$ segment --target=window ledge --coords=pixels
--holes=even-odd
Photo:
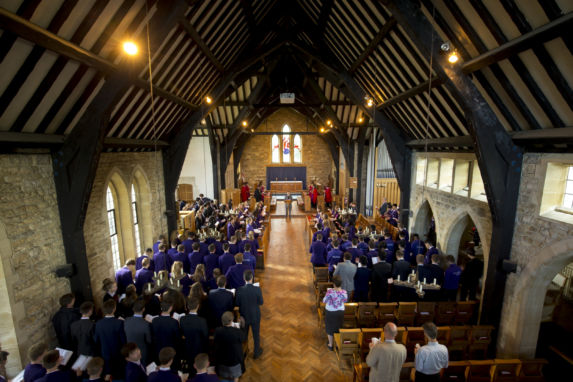
[[[562,212],[556,209],[541,214],[540,216],[544,218],[569,224],[573,225],[573,213],[569,212]]]

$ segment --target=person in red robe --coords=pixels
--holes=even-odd
[[[332,206],[332,192],[330,187],[328,186],[326,186],[324,190],[325,200],[325,204],[327,208],[331,208]]]
[[[241,188],[241,202],[244,202],[248,200],[250,196],[250,190],[247,182],[245,182]]]
[[[312,208],[316,208],[317,206],[317,202],[318,192],[317,187],[313,187],[311,197],[311,204]]]

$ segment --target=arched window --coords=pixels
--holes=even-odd
[[[292,132],[291,131],[289,126],[285,124],[282,129],[283,137],[282,135],[283,151],[282,162],[285,163],[290,163],[291,161],[290,137],[288,133]]]
[[[293,151],[294,163],[302,163],[302,142],[301,137],[299,134],[295,134],[294,138]]]
[[[278,136],[276,134],[272,136],[271,146],[272,150],[272,163],[280,163],[280,144]]]
[[[132,214],[134,230],[135,238],[135,247],[137,255],[141,254],[141,249],[140,230],[138,214],[137,209],[137,203],[135,189],[133,183],[131,186],[131,198]]]
[[[114,197],[110,186],[108,186],[106,195],[107,213],[108,222],[110,234],[111,246],[113,262],[114,269],[119,269],[121,266],[121,261],[120,257],[118,236],[117,229]]]

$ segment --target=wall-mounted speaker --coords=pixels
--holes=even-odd
[[[73,276],[75,273],[75,268],[73,264],[66,264],[57,268],[56,267],[55,273],[57,277],[65,277],[69,278]]]

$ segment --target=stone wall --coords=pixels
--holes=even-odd
[[[533,357],[536,349],[543,304],[548,285],[555,276],[564,266],[573,261],[573,224],[569,224],[539,215],[542,196],[548,162],[563,161],[573,164],[573,154],[546,154],[528,153],[524,156],[511,256],[511,260],[517,262],[517,272],[509,275],[507,280],[498,343],[498,355],[508,356]]]
[[[302,135],[302,164],[289,163],[284,165],[303,165],[307,167],[307,184],[312,181],[316,181],[322,184],[326,184],[334,169],[332,157],[328,145],[316,135]],[[260,181],[266,182],[266,166],[279,164],[271,164],[271,143],[272,135],[253,135],[246,143],[240,162],[240,171],[248,180],[250,184]],[[307,131],[307,117],[284,107],[268,118],[266,123],[261,124],[256,131],[261,132],[277,132],[282,141],[280,133],[284,124],[288,124],[292,131]],[[314,127],[308,124],[308,130],[314,130]],[[293,142],[294,136],[291,136],[291,147]]]
[[[92,286],[95,302],[99,303],[103,294],[101,288],[103,279],[114,276],[113,263],[107,216],[106,198],[107,186],[111,183],[117,191],[119,205],[115,206],[118,211],[116,218],[119,225],[121,264],[127,259],[139,256],[136,252],[130,201],[130,192],[132,183],[137,186],[137,199],[142,251],[151,246],[158,236],[167,229],[166,221],[164,216],[165,206],[163,174],[161,153],[104,153],[101,157],[89,202],[84,229],[84,233]]]
[[[0,313],[0,341],[4,350],[10,352],[8,367],[9,376],[13,376],[27,359],[26,352],[31,344],[42,341],[55,345],[55,335],[51,323],[51,317],[59,307],[59,296],[70,292],[69,280],[55,277],[54,269],[66,263],[50,154],[18,155],[0,155],[0,259],[2,264],[5,287],[0,288],[0,298],[3,307]],[[15,334],[16,339],[10,337]]]

